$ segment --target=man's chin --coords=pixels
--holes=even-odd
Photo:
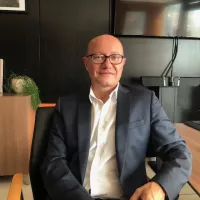
[[[99,85],[102,87],[106,88],[108,87],[111,88],[109,87],[114,87],[118,84],[116,83],[111,82],[99,81]]]

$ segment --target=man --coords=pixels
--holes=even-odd
[[[184,142],[179,136],[167,117],[164,111],[154,93],[146,89],[136,88],[130,89],[123,87],[119,84],[125,62],[123,48],[121,42],[116,38],[110,35],[101,35],[91,40],[88,45],[87,54],[83,59],[83,61],[91,79],[91,87],[89,93],[72,95],[60,98],[57,103],[56,110],[51,130],[51,134],[46,158],[41,168],[44,184],[50,199],[57,200],[121,199],[142,200],[164,200],[166,196],[167,199],[174,200],[183,186],[188,180],[191,170],[191,155]],[[145,158],[149,142],[152,144],[156,153],[164,162],[162,167],[152,180],[148,183],[145,168]]]

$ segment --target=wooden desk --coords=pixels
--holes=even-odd
[[[190,185],[198,194],[200,197],[200,131],[197,130],[185,125],[181,123],[176,123],[178,124],[175,124],[177,130],[180,135],[185,141],[193,156],[193,163],[192,161],[193,166],[192,173],[189,182]]]

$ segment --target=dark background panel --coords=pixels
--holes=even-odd
[[[100,34],[109,33],[110,26],[110,2],[107,0],[96,1],[92,0],[79,1],[81,0],[68,0],[70,1],[60,0],[59,4],[52,0],[44,0],[40,2],[41,24],[41,61],[42,83],[41,89],[42,91],[42,100],[46,102],[55,102],[59,96],[65,94],[78,90],[85,90],[89,85],[89,79],[83,64],[82,62],[82,58],[85,54],[88,42],[92,38]]]
[[[39,84],[40,77],[39,60],[39,0],[29,0],[27,5],[28,13],[0,12],[0,58],[3,58],[5,62],[6,72],[6,76],[8,76],[11,70],[16,73],[21,74],[26,74],[30,76]]]
[[[156,38],[150,38],[118,37],[122,42],[124,46],[125,52],[125,57],[128,58],[124,69],[123,78],[124,81],[129,81],[130,77],[151,76],[160,76],[167,65],[171,59],[172,53],[172,43],[173,43],[172,39]],[[179,46],[178,53],[176,59],[174,63],[174,76],[187,77],[200,77],[200,40],[193,40],[179,39]]]

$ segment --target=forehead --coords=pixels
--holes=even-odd
[[[88,46],[88,54],[101,53],[108,55],[110,55],[112,53],[116,53],[123,54],[123,48],[121,42],[115,38],[108,38],[104,37],[106,38],[101,38],[95,39],[90,42]]]

